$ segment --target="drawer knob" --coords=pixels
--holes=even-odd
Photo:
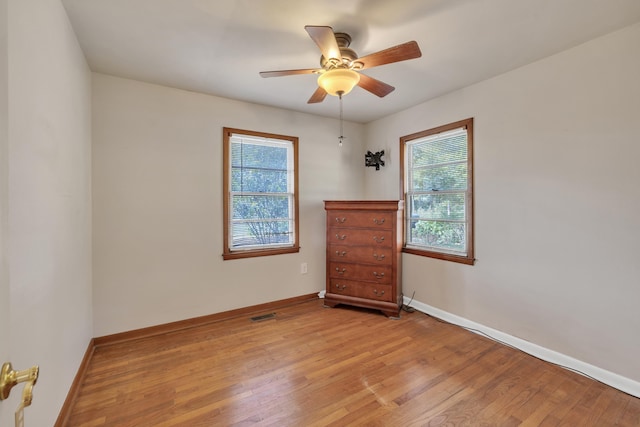
[[[373,221],[374,223],[379,225],[384,224],[385,220],[384,218],[380,219],[374,218]]]
[[[337,257],[344,257],[346,255],[346,251],[341,251],[343,252],[337,251],[335,252]]]
[[[336,283],[336,288],[340,290],[342,290],[346,289],[346,285],[341,285]]]
[[[379,243],[383,242],[385,240],[384,236],[382,237],[375,236],[374,235],[373,240]]]
[[[337,216],[335,219],[337,223],[344,223],[346,221],[346,217],[338,218]]]
[[[342,274],[341,275],[345,273],[346,272],[346,268],[342,268],[341,271],[337,266],[335,269],[338,274]]]
[[[373,291],[374,295],[375,294],[379,296],[380,296],[384,295],[385,291],[384,290],[380,291],[377,291],[375,288]]]
[[[378,273],[374,271],[373,274],[377,279],[379,279],[383,278],[385,274],[383,273]]]
[[[385,254],[379,255],[375,253],[374,252],[373,256],[376,260],[380,261],[384,259],[385,258]]]
[[[335,235],[338,240],[344,240],[346,239],[346,235],[343,235],[341,236],[337,234]]]

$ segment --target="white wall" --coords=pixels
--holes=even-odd
[[[0,366],[10,358],[10,346],[9,342],[10,332],[9,322],[10,324],[9,279],[7,261],[7,231],[8,196],[7,192],[8,170],[7,154],[8,150],[8,132],[7,128],[8,118],[8,47],[7,34],[8,30],[7,7],[7,0],[0,0]],[[7,405],[0,405],[0,425],[5,425],[10,419],[13,408],[7,408]]]
[[[352,166],[363,154],[363,125],[345,123],[345,133],[349,138],[342,148],[338,147],[339,124],[337,120],[318,117],[98,74],[93,74],[93,131],[94,319],[95,337],[317,292],[325,287],[325,216],[322,200],[329,198],[356,198],[364,192],[362,170]],[[222,130],[224,126],[299,137],[300,254],[222,261]],[[308,262],[308,274],[300,275],[301,262]]]
[[[640,23],[562,53],[369,124],[366,129],[368,150],[385,149],[387,164],[381,171],[366,170],[367,198],[399,198],[399,137],[469,117],[475,117],[475,218],[476,266],[469,266],[404,254],[404,293],[421,302],[531,342],[636,381],[640,381],[640,308],[640,228],[638,220],[640,209],[640,143],[637,126],[640,122]]]
[[[26,426],[53,426],[92,335],[91,278],[91,228],[90,141],[91,75],[61,2],[46,0],[8,0],[8,41],[7,58],[8,70],[1,83],[8,86],[7,111],[8,121],[6,159],[2,164],[8,168],[6,194],[2,194],[2,203],[6,203],[8,240],[3,241],[8,269],[9,321],[9,357],[15,369],[24,369],[35,364],[40,365],[40,377],[34,389],[33,403],[25,412]],[[7,401],[0,403],[0,425],[13,425],[13,413],[18,405],[22,389],[20,384]]]

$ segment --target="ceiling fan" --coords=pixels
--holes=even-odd
[[[262,77],[275,77],[304,74],[319,74],[318,81],[318,87],[307,102],[312,103],[322,102],[328,93],[332,95],[341,97],[351,91],[355,84],[379,97],[384,97],[396,88],[360,72],[359,71],[383,65],[421,57],[421,52],[415,40],[408,42],[359,58],[354,50],[350,49],[351,38],[348,34],[340,32],[335,33],[330,26],[312,26],[306,25],[305,29],[317,45],[322,53],[320,61],[321,68],[272,71],[259,72]]]

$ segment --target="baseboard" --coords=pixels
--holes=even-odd
[[[549,349],[503,332],[469,320],[421,302],[413,300],[405,296],[404,303],[409,304],[415,309],[431,316],[462,327],[509,345],[538,358],[588,376],[628,394],[640,398],[640,382],[636,381]]]
[[[57,419],[53,427],[62,427],[66,425],[72,409],[78,391],[87,369],[95,348],[94,339],[91,339],[77,372],[73,382],[72,383],[66,398],[60,411]]]

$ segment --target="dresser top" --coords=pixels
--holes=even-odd
[[[325,200],[324,202],[325,210],[397,210],[403,208],[404,201],[400,200]]]

